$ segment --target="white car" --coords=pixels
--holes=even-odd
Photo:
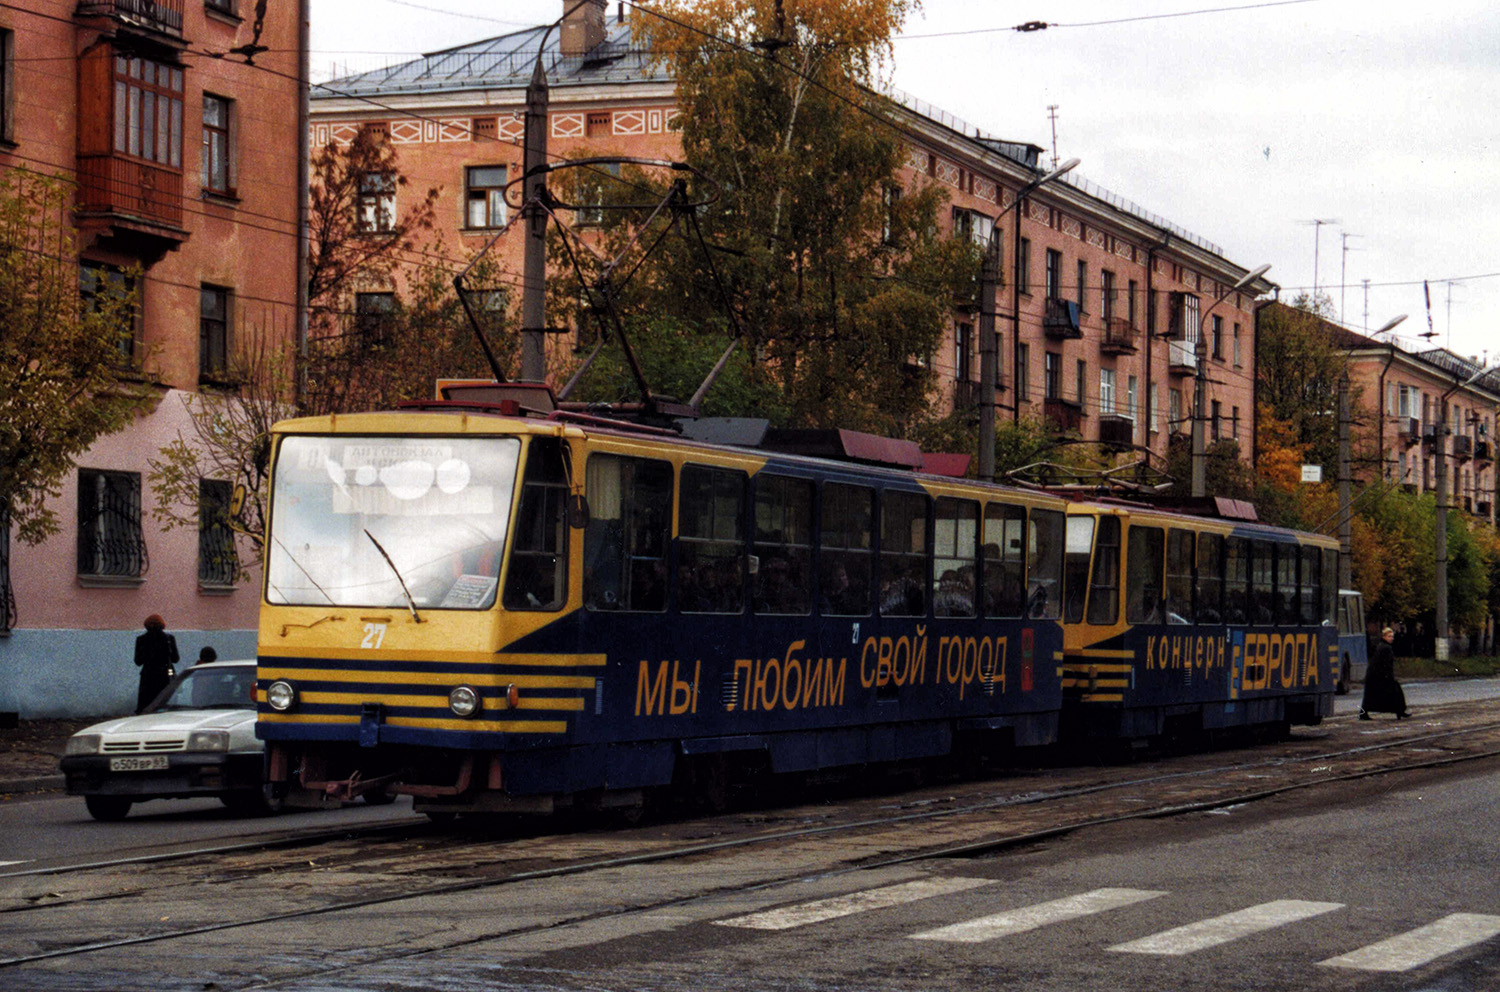
[[[83,729],[68,740],[61,762],[68,794],[82,796],[92,817],[106,821],[124,819],[134,803],[157,798],[217,797],[232,810],[249,815],[278,811],[282,801],[267,788],[264,743],[255,737],[256,706],[253,696],[256,679],[255,660],[232,660],[195,665],[181,672],[142,714],[105,721]]]

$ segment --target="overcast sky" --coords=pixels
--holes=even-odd
[[[1406,347],[1427,347],[1428,316],[1422,281],[1430,283],[1432,343],[1500,363],[1500,162],[1495,158],[1500,87],[1500,7],[1491,0],[1443,0],[1433,3],[1349,0],[927,0],[897,43],[892,84],[996,136],[1043,146],[1050,163],[1055,119],[1057,155],[1082,159],[1078,174],[1221,246],[1230,260],[1247,269],[1267,263],[1286,300],[1317,285],[1353,328],[1376,329],[1400,313],[1410,315],[1398,330]],[[564,0],[311,0],[314,79],[367,69],[557,19]],[[1019,34],[1012,26],[1047,21],[1048,29]]]

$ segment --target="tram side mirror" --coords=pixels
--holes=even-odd
[[[580,494],[574,494],[569,497],[567,505],[567,518],[570,528],[579,529],[586,528],[590,520],[590,511],[586,497]]]

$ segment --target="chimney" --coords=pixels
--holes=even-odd
[[[560,52],[565,56],[581,56],[586,54],[604,41],[606,36],[606,0],[563,0],[564,15],[560,35]]]

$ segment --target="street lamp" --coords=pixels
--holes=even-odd
[[[1241,290],[1265,274],[1271,266],[1266,264],[1248,272],[1234,284],[1221,292],[1201,315],[1199,333],[1195,349],[1195,386],[1191,444],[1191,491],[1194,498],[1206,496],[1206,455],[1204,441],[1204,423],[1206,343],[1204,330],[1212,310],[1229,295]]]
[[[997,259],[998,240],[993,229],[981,273],[980,299],[981,305],[980,330],[981,334],[979,476],[982,480],[992,481],[994,477],[995,413],[997,381],[997,358],[994,325],[994,300],[998,271]],[[996,225],[1008,210],[1015,209],[1017,213],[1014,235],[1012,294],[1013,339],[1012,343],[1013,419],[1019,419],[1019,304],[1020,245],[1021,205],[1025,197],[1040,187],[1057,179],[1078,166],[1081,160],[1075,156],[1039,178],[1021,187],[1010,205],[995,217]]]

